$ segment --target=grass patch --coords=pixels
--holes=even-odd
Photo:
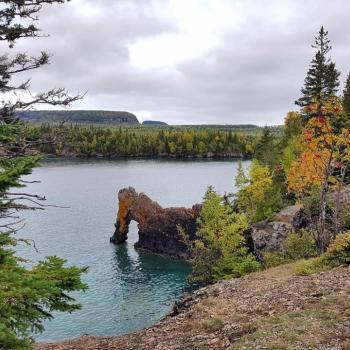
[[[330,296],[313,305],[309,305],[306,309],[298,311],[288,312],[275,316],[271,316],[260,319],[254,322],[255,331],[250,334],[243,335],[239,340],[232,344],[230,350],[253,349],[265,349],[311,350],[336,347],[342,350],[350,350],[350,333],[348,330],[348,323],[350,320],[350,289],[346,293],[335,296]]]
[[[212,317],[214,318],[206,319],[200,322],[200,327],[205,330],[212,332],[218,331],[219,330],[223,328],[224,324],[224,320],[222,318],[216,317]]]

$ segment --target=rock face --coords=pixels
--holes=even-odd
[[[194,239],[197,226],[197,221],[200,211],[200,205],[195,205],[191,208],[163,208],[156,202],[151,200],[148,196],[143,193],[137,193],[134,188],[130,187],[119,191],[118,195],[119,205],[119,209],[117,214],[116,229],[113,236],[111,238],[111,242],[118,244],[126,241],[131,219],[138,222],[139,240],[134,247],[151,251],[155,253],[163,254],[182,259],[188,259],[190,256],[186,245],[177,228],[182,227],[187,233],[190,239]]]
[[[255,251],[277,252],[283,250],[283,243],[290,233],[307,226],[308,222],[303,212],[301,205],[293,205],[285,208],[277,214],[274,217],[272,221],[262,221],[252,224],[247,233],[248,238],[250,236],[254,244]]]

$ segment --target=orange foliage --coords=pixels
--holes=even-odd
[[[300,141],[304,144],[304,150],[298,159],[292,165],[287,174],[287,183],[289,191],[295,193],[298,198],[310,192],[313,187],[329,186],[333,186],[337,184],[339,180],[337,176],[341,172],[342,168],[347,167],[350,159],[350,129],[345,129],[341,131],[335,129],[331,123],[342,117],[342,111],[340,101],[336,97],[329,100],[320,108],[314,105],[307,107],[310,109],[322,109],[322,114],[311,119],[306,126]]]

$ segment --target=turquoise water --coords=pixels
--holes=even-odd
[[[66,209],[48,208],[43,212],[27,212],[22,215],[26,218],[26,227],[19,232],[18,236],[34,239],[39,252],[29,247],[19,247],[20,253],[35,261],[47,255],[56,255],[68,259],[70,264],[76,264],[90,267],[89,271],[84,277],[90,288],[86,293],[77,293],[73,296],[83,305],[83,310],[70,314],[55,314],[55,319],[45,324],[45,332],[35,337],[39,340],[58,340],[76,337],[86,334],[103,336],[124,334],[152,325],[170,311],[173,302],[192,289],[185,280],[191,268],[185,263],[160,256],[136,251],[132,245],[138,240],[136,223],[131,223],[128,243],[116,247],[108,241],[114,230],[115,215],[117,210],[117,193],[120,188],[132,185],[138,191],[144,192],[163,206],[189,206],[200,201],[208,185],[213,185],[219,192],[234,191],[234,178],[238,163],[233,161],[167,161],[145,160],[120,161],[62,160],[48,160],[30,176],[26,180],[40,180],[41,184],[30,184],[27,192],[45,195],[50,204],[70,207]]]

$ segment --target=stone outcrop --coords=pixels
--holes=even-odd
[[[197,225],[197,221],[200,211],[200,205],[195,205],[191,208],[185,208],[181,207],[173,208],[163,208],[156,202],[151,200],[148,196],[143,193],[137,193],[134,188],[131,187],[120,190],[118,194],[119,208],[115,225],[116,229],[113,236],[111,238],[111,242],[118,244],[126,241],[129,228],[129,223],[133,220],[138,223],[138,229],[139,239],[135,246],[137,248],[144,249],[156,253],[168,255],[176,258],[185,259],[190,258],[188,250],[178,229],[180,226],[186,231],[190,239],[194,239]]]
[[[246,234],[249,238],[249,235],[254,243],[254,249],[258,252],[262,251],[273,252],[277,252],[283,250],[283,243],[290,233],[307,226],[308,222],[305,216],[301,205],[293,205],[285,208],[275,215],[271,221],[262,221],[252,224]]]

